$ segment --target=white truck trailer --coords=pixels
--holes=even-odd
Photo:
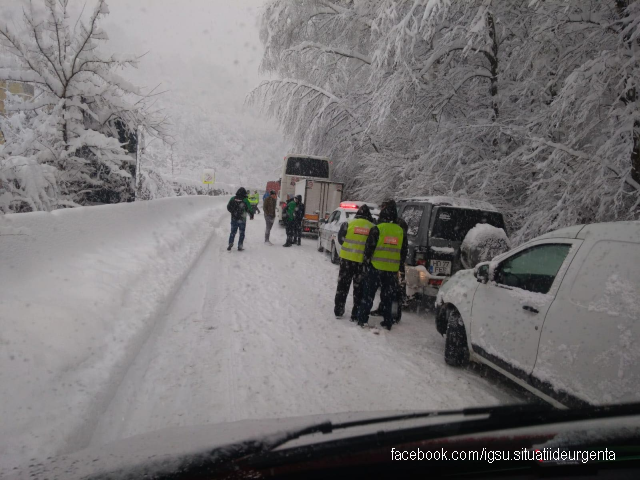
[[[303,203],[305,206],[305,214],[302,225],[302,232],[306,234],[318,236],[319,230],[319,220],[328,218],[333,211],[341,205],[344,184],[343,183],[320,180],[302,179],[295,183],[295,195],[301,195]]]

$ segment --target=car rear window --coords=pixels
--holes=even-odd
[[[424,206],[408,206],[402,211],[401,217],[404,219],[408,226],[407,232],[408,236],[414,237],[418,235],[420,225],[424,210]]]
[[[454,241],[463,241],[468,232],[477,224],[487,223],[495,227],[505,229],[504,221],[502,215],[497,212],[490,212],[478,210],[443,207],[437,207],[435,211],[435,218],[431,236],[434,237]]]

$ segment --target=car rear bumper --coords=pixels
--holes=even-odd
[[[406,273],[405,275],[407,288],[411,290],[413,294],[418,294],[435,297],[443,283],[451,277],[443,276],[435,276],[430,274],[423,265],[415,266],[406,266],[405,268]],[[442,283],[438,285],[439,281]]]

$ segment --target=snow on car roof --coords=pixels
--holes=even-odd
[[[419,202],[430,203],[434,205],[450,206],[456,208],[464,208],[473,209],[496,212],[499,211],[492,205],[485,201],[460,197],[436,196],[420,196],[418,197],[411,197],[399,199],[398,202]]]
[[[577,225],[559,229],[542,235],[531,240],[536,240],[558,238],[574,238],[586,240],[612,240],[633,242],[637,242],[640,237],[640,221],[625,221],[621,222],[609,222],[584,225]]]

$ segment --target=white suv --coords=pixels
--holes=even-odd
[[[543,235],[488,262],[477,265],[475,270],[461,270],[442,287],[436,301],[436,324],[439,332],[446,334],[445,361],[452,365],[462,365],[471,360],[486,364],[556,406],[640,402],[640,222],[617,222],[570,227]]]

